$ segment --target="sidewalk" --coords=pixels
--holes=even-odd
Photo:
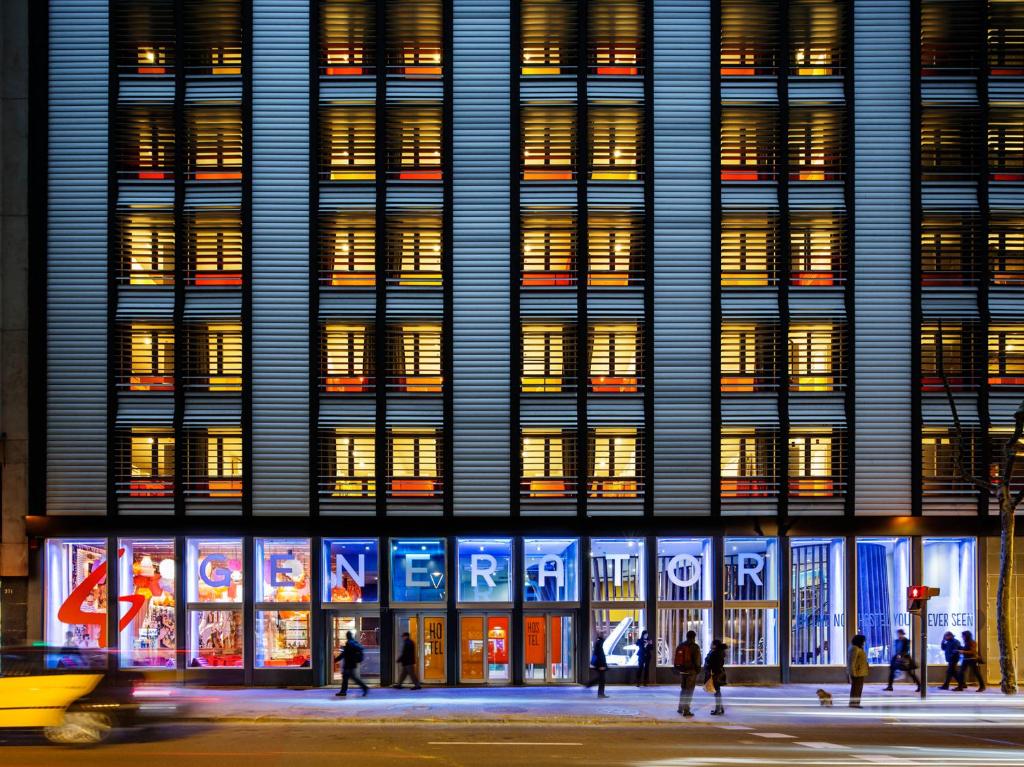
[[[597,699],[593,691],[581,687],[427,688],[418,691],[373,688],[365,699],[357,690],[346,698],[335,697],[336,688],[283,689],[277,688],[219,688],[173,687],[170,692],[185,706],[182,718],[203,721],[287,722],[292,721],[329,723],[350,720],[362,723],[411,722],[457,723],[486,722],[606,724],[611,720],[650,724],[681,721],[677,712],[678,688],[666,685],[646,688],[609,686],[607,699]],[[834,695],[834,706],[821,708],[815,693],[818,685],[791,685],[770,687],[728,686],[724,691],[729,722],[777,723],[794,717],[834,719],[853,716],[866,719],[904,719],[948,721],[953,714],[958,718],[968,715],[989,720],[1024,720],[1024,697],[1007,697],[992,687],[982,695],[974,691],[956,693],[930,689],[928,699],[923,703],[908,684],[897,688],[897,692],[882,692],[880,684],[866,691],[861,711],[847,708],[846,686],[830,685],[825,688]],[[713,699],[699,688],[694,693],[694,710],[705,722]]]

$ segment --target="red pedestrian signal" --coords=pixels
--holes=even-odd
[[[940,596],[940,589],[938,588],[921,585],[912,585],[907,588],[907,611],[911,613],[920,613],[923,609],[925,604],[929,598]]]

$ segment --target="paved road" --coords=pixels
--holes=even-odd
[[[504,765],[634,765],[638,767],[696,767],[702,765],[894,765],[973,765],[1024,766],[1024,730],[1015,722],[974,720],[958,723],[954,714],[948,723],[869,722],[837,717],[834,722],[782,720],[767,726],[737,725],[705,716],[679,723],[616,725],[612,719],[607,725],[438,724],[390,725],[254,723],[194,723],[167,725],[119,735],[113,741],[97,747],[77,749],[55,747],[21,737],[0,736],[0,764],[11,767],[63,765],[109,767],[153,765],[164,767],[285,767],[427,765],[500,767]]]

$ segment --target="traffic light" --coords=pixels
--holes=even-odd
[[[922,610],[926,601],[932,597],[936,597],[940,595],[940,589],[921,585],[912,585],[907,588],[907,611],[911,613],[920,613]]]

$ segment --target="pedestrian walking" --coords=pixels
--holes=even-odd
[[[904,629],[898,629],[896,638],[893,643],[887,687],[883,688],[887,691],[892,691],[896,671],[901,671],[916,684],[916,692],[920,692],[921,682],[915,673],[917,666],[910,652],[910,641],[907,637]]]
[[[637,654],[638,665],[637,678],[637,686],[647,686],[648,682],[649,672],[654,644],[650,638],[647,630],[642,631],[637,643],[638,647]]]
[[[957,682],[957,689],[963,689],[963,680],[962,673],[959,667],[962,645],[952,632],[946,631],[941,642],[941,646],[947,665],[946,672],[943,684],[937,689],[949,690],[949,683],[954,680]]]
[[[413,684],[412,690],[417,690],[421,689],[421,684],[417,672],[417,662],[416,647],[415,643],[408,632],[402,633],[402,647],[397,662],[402,668],[397,683],[393,686],[397,689],[402,689],[403,682],[409,676]]]
[[[696,640],[696,632],[691,630],[686,633],[686,639],[675,648],[673,663],[674,671],[680,675],[680,689],[678,713],[686,717],[693,717],[691,705],[698,674],[701,667],[701,649]]]
[[[585,686],[589,688],[596,684],[598,688],[597,697],[602,698],[608,697],[605,693],[607,662],[604,646],[604,633],[599,631],[593,645],[590,665],[595,674]]]
[[[346,643],[337,656],[334,662],[340,662],[342,673],[342,685],[337,697],[346,697],[350,681],[358,685],[361,689],[364,697],[368,695],[369,689],[358,673],[359,666],[364,659],[364,652],[361,644],[355,639],[352,631],[346,631]]]
[[[968,675],[973,676],[978,685],[978,692],[983,692],[987,687],[979,668],[983,663],[977,641],[973,638],[972,631],[966,630],[962,632],[963,641],[961,650],[962,660],[960,683],[956,690],[962,690],[967,689]]]
[[[861,698],[865,680],[868,674],[869,668],[864,647],[867,638],[862,634],[857,634],[852,638],[848,653],[847,669],[851,685],[849,707],[861,708]]]
[[[715,700],[715,707],[710,713],[714,715],[725,715],[721,689],[726,682],[725,662],[727,646],[722,640],[716,639],[712,641],[712,647],[705,659],[706,681],[710,681],[714,692]]]

